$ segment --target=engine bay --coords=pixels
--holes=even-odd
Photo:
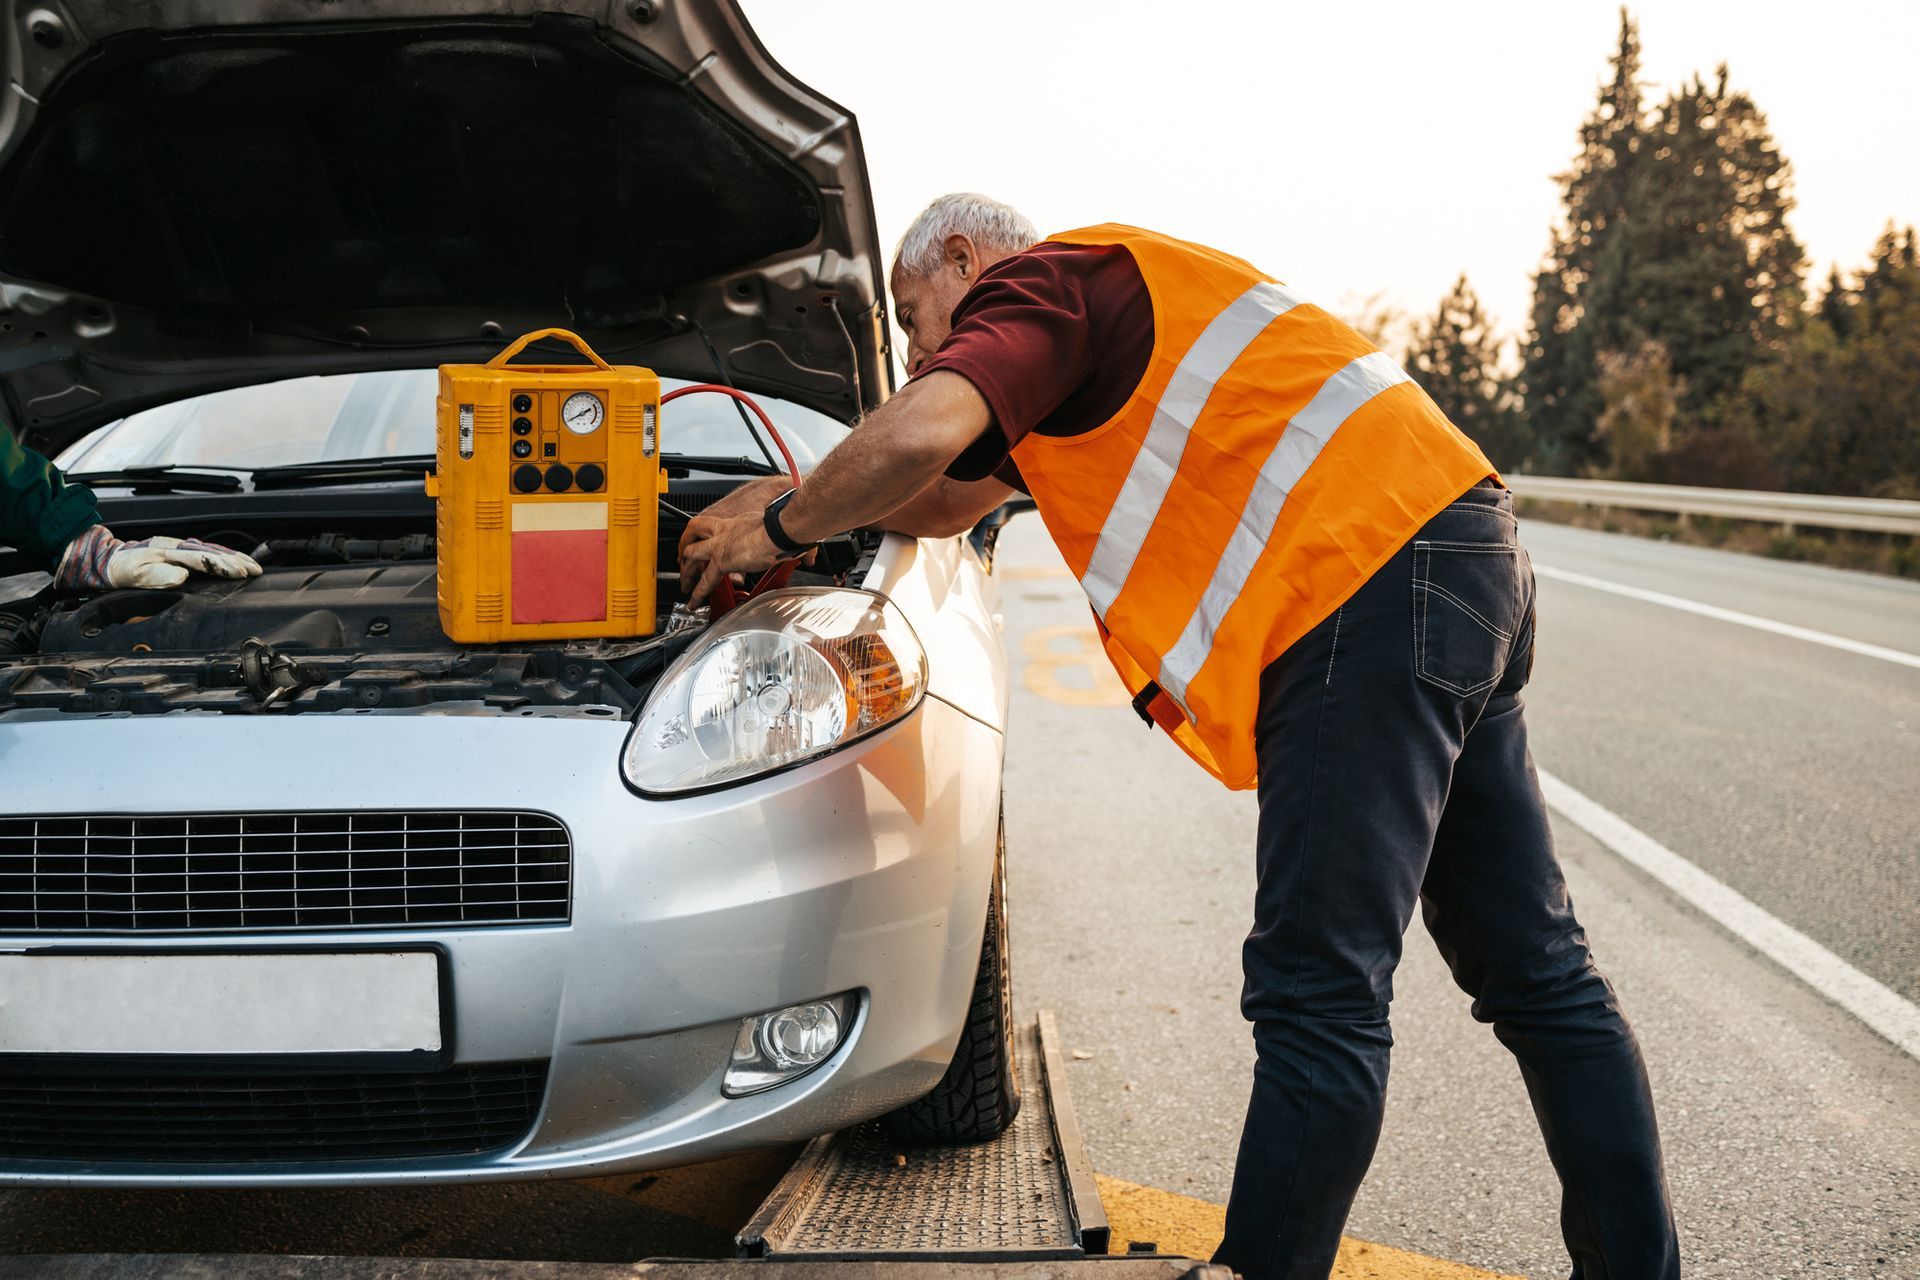
[[[703,618],[674,609],[682,600],[674,565],[659,564],[655,634],[639,638],[459,645],[441,631],[433,535],[399,530],[390,523],[372,533],[350,529],[263,529],[264,537],[239,529],[171,531],[221,538],[250,551],[263,566],[262,576],[242,581],[194,577],[178,589],[70,593],[47,585],[45,575],[0,580],[0,714],[32,710],[82,714],[155,714],[196,711],[236,714],[334,712],[412,709],[530,714],[553,707],[624,716],[636,714],[661,671],[703,628]],[[837,537],[792,578],[796,585],[831,585],[857,579],[879,543],[876,534]],[[671,559],[688,518],[735,486],[729,482],[701,482],[678,491],[662,508],[659,559]]]

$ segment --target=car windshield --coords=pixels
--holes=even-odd
[[[236,471],[278,466],[431,454],[435,446],[436,369],[309,376],[215,392],[147,409],[100,428],[62,453],[56,463],[69,473],[97,473],[166,465]],[[730,397],[700,395],[677,400],[662,416],[662,445],[668,455],[764,459]],[[828,415],[773,397],[755,396],[771,417],[803,470],[810,469],[847,431]],[[690,384],[682,380],[662,378],[663,390]]]

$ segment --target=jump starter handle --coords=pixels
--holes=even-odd
[[[601,369],[612,372],[613,368],[578,335],[564,328],[548,328],[523,335],[486,363],[486,368],[503,368],[510,365],[513,358],[535,342],[550,338],[558,338],[573,346],[577,351]]]

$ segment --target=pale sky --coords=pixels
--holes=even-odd
[[[1558,207],[1552,176],[1567,166],[1616,39],[1617,5],[1589,0],[1498,0],[1357,5],[1260,0],[741,0],[777,61],[858,116],[887,252],[926,201],[949,190],[978,189],[1022,207],[1044,233],[1109,220],[1145,226],[1234,252],[1336,310],[1377,294],[1412,312],[1427,313],[1464,269],[1505,332],[1525,326],[1531,282]],[[1920,4],[1907,0],[1794,1],[1644,0],[1639,15],[1647,96],[1727,61],[1734,85],[1752,93],[1794,169],[1792,226],[1819,281],[1830,263],[1857,269],[1887,221],[1920,222],[1920,99],[1913,66],[1920,51]]]

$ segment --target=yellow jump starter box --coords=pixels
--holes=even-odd
[[[452,640],[463,643],[643,636],[655,631],[658,503],[664,480],[659,463],[660,380],[645,367],[608,365],[571,331],[551,329],[525,335],[484,365],[441,365],[438,375],[436,475],[428,477],[428,493],[436,499],[438,602],[442,628]],[[550,337],[568,340],[591,364],[516,364],[513,360],[533,342]]]

